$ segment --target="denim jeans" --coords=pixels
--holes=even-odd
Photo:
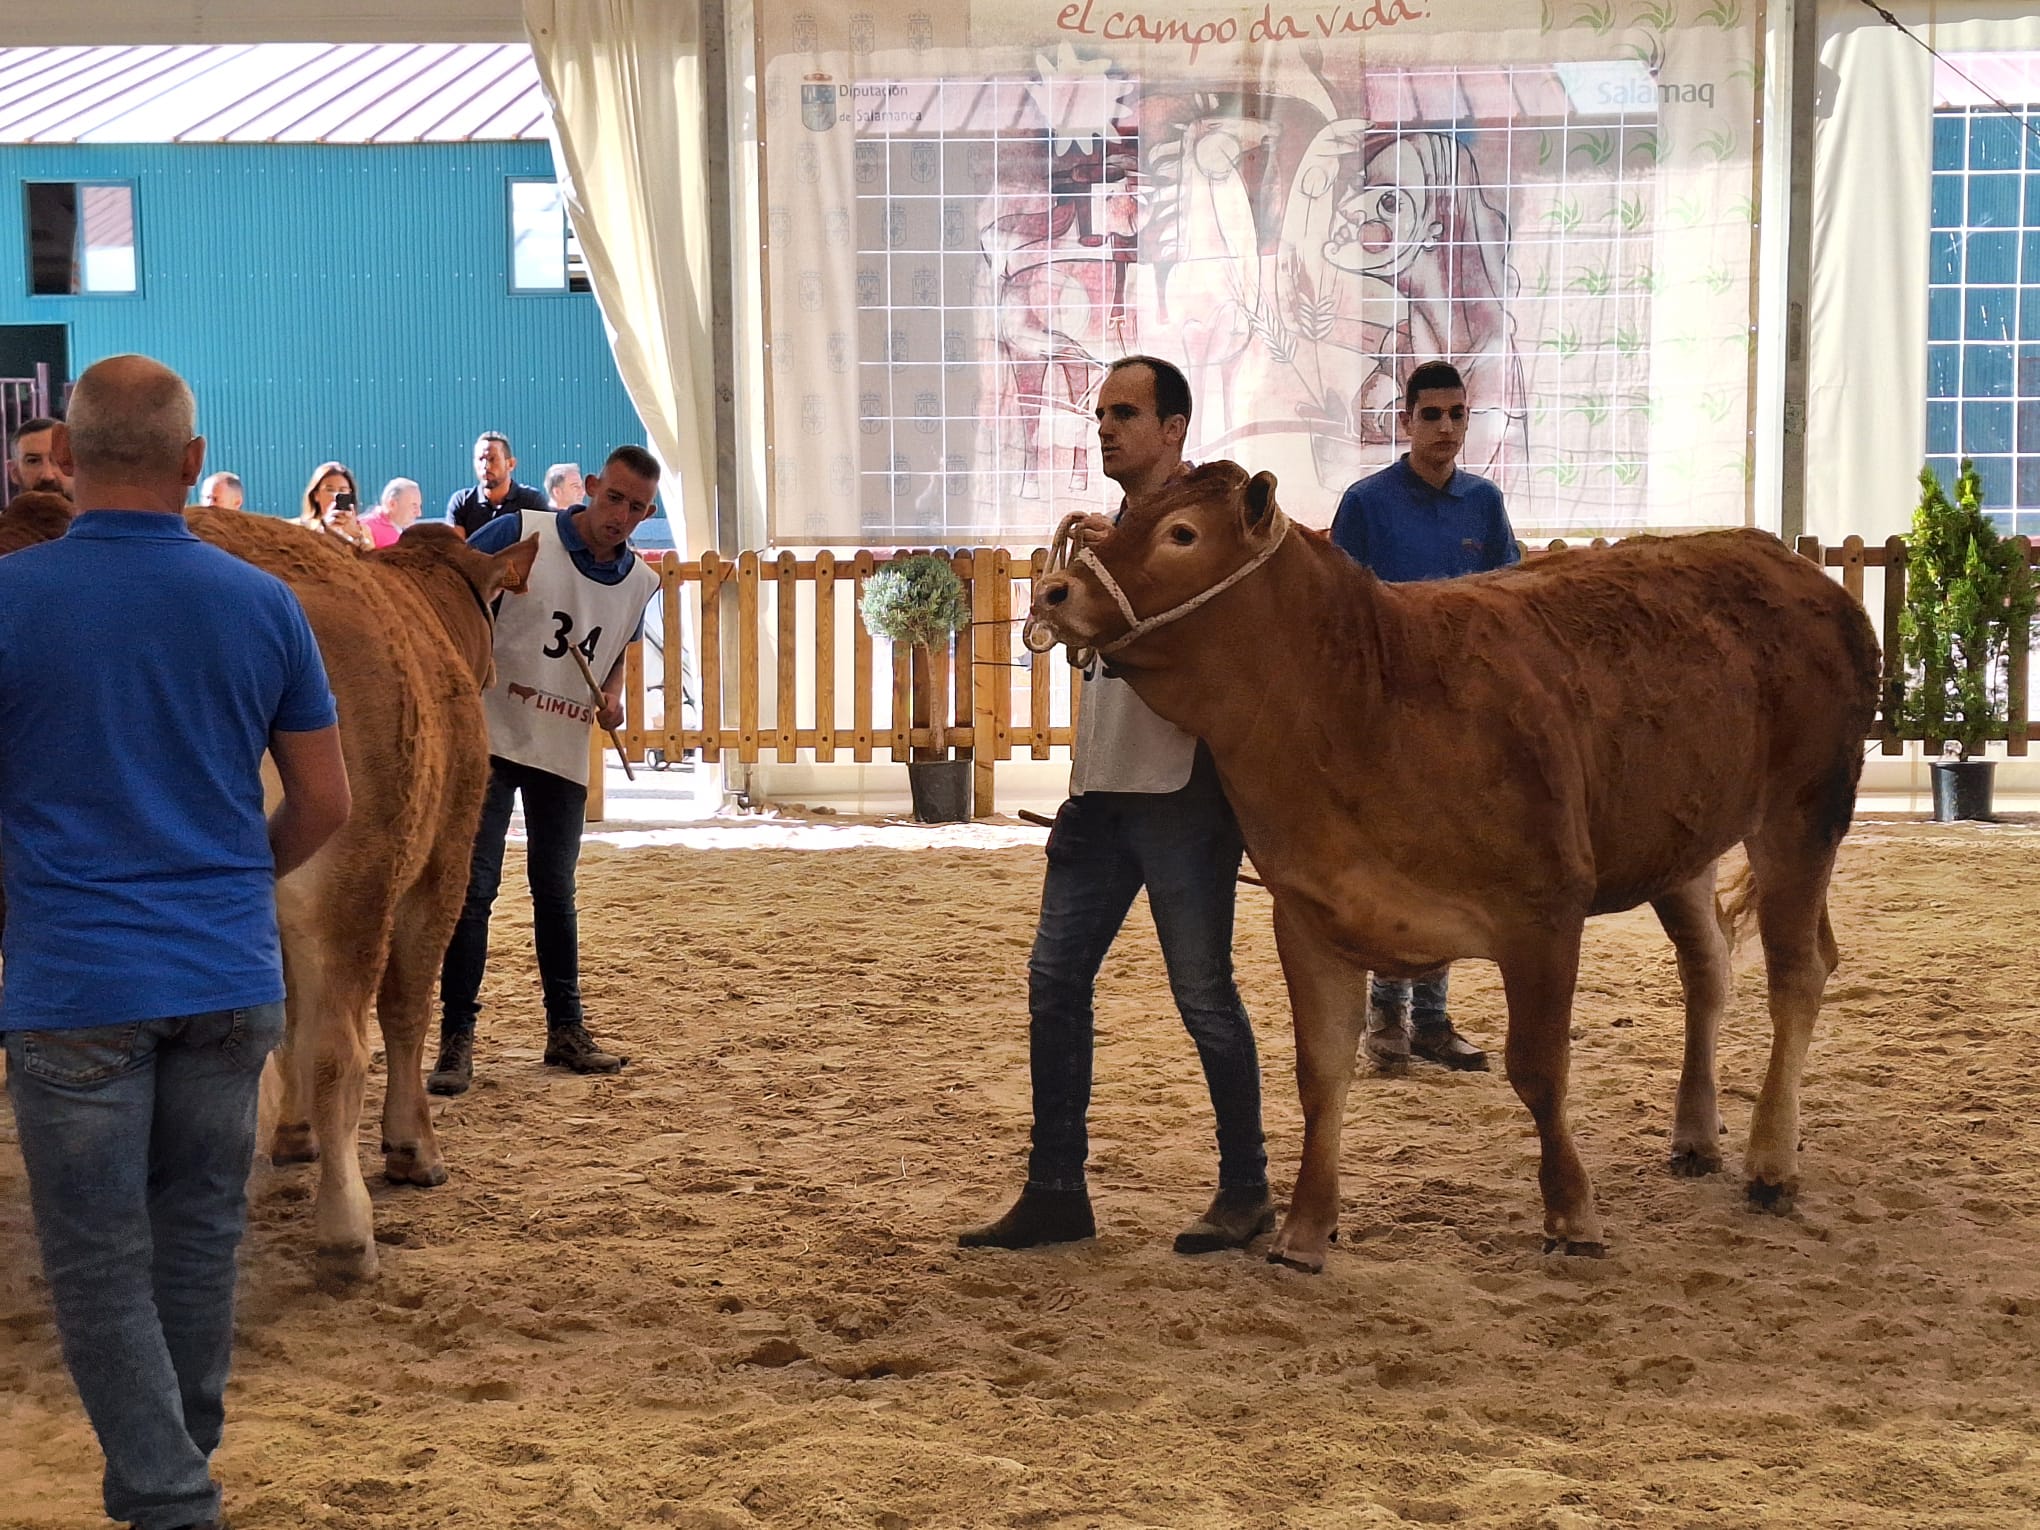
[[[235,1010],[77,1030],[8,1032],[8,1085],[28,1175],[32,1211],[65,1359],[105,1454],[104,1504],[110,1518],[152,1530],[216,1518],[221,1496],[207,1465],[223,1434],[225,1388],[231,1361],[237,1248],[244,1232],[261,1070],[285,1030],[281,1002]]]
[[[1064,802],[1049,838],[1040,918],[1029,964],[1030,1054],[1034,1122],[1027,1183],[1038,1189],[1084,1189],[1094,1041],[1093,994],[1096,975],[1137,893],[1146,886],[1174,1000],[1197,1049],[1216,1117],[1221,1187],[1252,1189],[1267,1184],[1257,1052],[1248,1017],[1233,981],[1232,947],[1236,878],[1243,852],[1238,826],[1203,751],[1189,786],[1169,794],[1089,793]]]
[[[1372,978],[1370,985],[1370,1000],[1372,1008],[1386,1015],[1399,1014],[1404,1007],[1409,1008],[1411,1020],[1417,1025],[1439,1025],[1447,1022],[1449,966],[1417,979]]]
[[[584,1016],[578,977],[578,939],[575,878],[585,818],[587,787],[543,770],[494,757],[473,852],[465,901],[442,966],[442,1034],[473,1030],[479,1011],[479,991],[486,968],[491,911],[500,886],[508,827],[516,798],[522,794],[527,840],[527,878],[532,898],[534,938],[548,1026],[580,1024]]]

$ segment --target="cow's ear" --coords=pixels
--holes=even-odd
[[[539,538],[534,534],[494,557],[498,572],[497,590],[513,593],[524,593],[539,550]]]
[[[1248,532],[1258,532],[1267,526],[1276,507],[1275,493],[1277,481],[1274,473],[1263,471],[1255,475],[1246,487],[1243,509],[1243,522]]]

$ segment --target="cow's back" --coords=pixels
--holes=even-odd
[[[338,707],[355,810],[327,858],[325,898],[353,901],[366,884],[408,886],[445,833],[472,835],[486,768],[486,732],[473,677],[446,641],[439,621],[416,586],[398,570],[358,556],[351,547],[288,522],[244,512],[204,509],[187,513],[196,534],[284,580],[298,596],[319,645]],[[386,929],[389,909],[379,909],[378,925]],[[363,914],[387,897],[365,899]]]
[[[1442,690],[1498,723],[1496,743],[1516,777],[1536,776],[1532,810],[1577,815],[1592,857],[1599,907],[1627,906],[1692,866],[1716,857],[1763,818],[1769,794],[1832,785],[1836,836],[1845,826],[1879,687],[1878,649],[1868,618],[1842,587],[1768,534],[1744,530],[1668,538],[1639,537],[1602,549],[1569,550],[1505,571],[1432,585],[1383,589],[1391,636],[1384,649],[1384,702],[1434,707]]]

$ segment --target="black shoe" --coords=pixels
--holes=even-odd
[[[1245,1247],[1259,1236],[1273,1230],[1278,1216],[1264,1184],[1255,1188],[1220,1188],[1205,1214],[1176,1237],[1173,1248],[1178,1254],[1193,1255]]]
[[[1410,1043],[1410,1054],[1414,1057],[1438,1064],[1454,1071],[1489,1071],[1487,1054],[1456,1031],[1448,1018],[1434,1021],[1420,1020],[1413,1027]]]
[[[595,1042],[583,1024],[577,1022],[570,1025],[549,1027],[547,1045],[542,1058],[545,1064],[567,1068],[580,1074],[605,1074],[618,1072],[629,1059],[625,1056],[604,1051]]]
[[[1018,1249],[1094,1238],[1095,1225],[1087,1191],[1049,1190],[1028,1186],[1004,1216],[989,1225],[967,1230],[958,1235],[958,1247]]]
[[[437,1064],[427,1078],[426,1087],[429,1093],[445,1096],[457,1096],[467,1091],[471,1084],[473,1073],[473,1029],[443,1032]]]

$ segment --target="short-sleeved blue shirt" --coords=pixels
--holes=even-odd
[[[178,515],[95,510],[76,517],[66,537],[0,558],[0,843],[7,901],[0,1030],[67,1029],[196,1014],[281,1000],[284,989],[260,768],[270,733],[319,731],[337,720],[320,653],[297,598],[281,580],[197,539]]]
[[[1342,498],[1329,533],[1333,542],[1388,583],[1446,578],[1508,566],[1520,557],[1498,485],[1478,475],[1456,468],[1445,489],[1436,489],[1412,470],[1406,454],[1384,469],[1351,485]]]

